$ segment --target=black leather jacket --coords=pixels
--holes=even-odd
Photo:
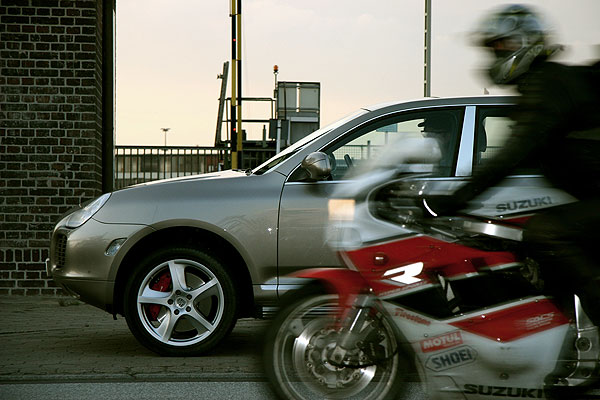
[[[516,112],[513,118],[515,122],[512,135],[498,155],[474,170],[472,180],[456,192],[451,198],[450,202],[440,207],[445,210],[462,208],[465,203],[486,189],[496,184],[511,172],[519,162],[530,157],[538,157],[544,175],[557,187],[562,189],[581,200],[587,198],[600,196],[600,63],[590,66],[569,66],[541,60],[525,75],[517,83],[517,89],[521,94]]]

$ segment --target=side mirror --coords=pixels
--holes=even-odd
[[[332,171],[332,167],[331,162],[327,154],[320,152],[313,152],[306,156],[301,163],[301,167],[308,172],[310,179],[315,181],[327,179],[330,176]]]

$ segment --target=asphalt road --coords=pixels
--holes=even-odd
[[[159,356],[142,347],[130,333],[124,319],[113,320],[111,315],[91,306],[69,299],[38,297],[0,296],[0,400],[41,399],[47,400],[144,399],[152,398],[173,399],[205,398],[220,399],[261,399],[270,400],[275,398],[262,371],[261,354],[263,333],[269,322],[251,319],[240,320],[231,334],[217,350],[205,356],[176,358]],[[426,400],[417,383],[411,383],[406,400]],[[600,396],[592,395],[586,399],[598,399]]]
[[[263,333],[269,322],[251,319],[240,320],[231,334],[217,350],[207,356],[175,358],[158,356],[142,347],[130,333],[124,319],[113,320],[112,316],[96,308],[71,299],[43,297],[0,296],[0,400],[42,399],[46,400],[145,399],[151,398],[172,399],[206,398],[221,399],[275,399],[262,370],[261,357]],[[415,383],[409,400],[424,400],[423,394]]]
[[[0,398],[4,400],[29,400],[33,399],[56,400],[101,400],[116,399],[122,400],[147,399],[233,399],[256,400],[272,400],[277,399],[271,392],[266,382],[118,382],[86,383],[82,383],[0,384]]]
[[[0,383],[14,382],[67,381],[102,381],[107,379],[133,382],[137,380],[180,380],[188,379],[246,381],[264,380],[260,360],[262,330],[267,327],[268,321],[249,319],[240,320],[232,333],[216,351],[203,357],[187,357],[179,358],[158,356],[140,345],[130,333],[124,319],[113,320],[111,315],[96,308],[73,300],[41,297],[0,296],[0,340]]]

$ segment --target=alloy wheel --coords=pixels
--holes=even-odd
[[[202,341],[215,330],[223,316],[225,299],[221,283],[210,269],[196,261],[184,259],[173,259],[160,264],[150,271],[142,281],[137,294],[137,311],[139,319],[149,334],[159,341],[172,346],[189,346]]]

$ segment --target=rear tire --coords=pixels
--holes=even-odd
[[[164,356],[194,356],[203,354],[215,348],[234,327],[238,308],[238,301],[233,283],[223,263],[215,257],[199,250],[186,247],[172,247],[158,250],[144,258],[135,266],[125,287],[124,296],[124,310],[129,329],[139,342],[152,351]]]

